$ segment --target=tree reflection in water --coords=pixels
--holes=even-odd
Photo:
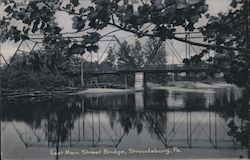
[[[234,137],[235,140],[241,142],[241,147],[247,147],[247,140],[249,133],[249,129],[246,124],[249,120],[247,100],[244,95],[249,92],[244,92],[240,99],[234,99],[235,96],[233,90],[229,94],[223,91],[221,95],[215,95],[213,102],[206,106],[208,95],[201,93],[171,93],[167,91],[158,91],[154,90],[136,95],[132,94],[114,95],[90,96],[74,96],[59,98],[33,100],[29,99],[25,99],[14,101],[5,101],[2,121],[19,121],[27,123],[33,131],[44,130],[44,137],[39,139],[39,141],[28,146],[36,145],[40,141],[47,141],[47,147],[55,147],[58,151],[60,147],[68,146],[73,147],[79,146],[96,147],[103,145],[102,138],[111,139],[112,144],[106,145],[110,147],[118,147],[124,136],[129,136],[130,131],[135,130],[139,135],[146,131],[153,139],[157,139],[166,147],[173,145],[179,145],[174,138],[182,138],[184,134],[188,145],[180,145],[183,147],[195,147],[196,145],[192,144],[192,140],[203,132],[211,137],[207,140],[214,148],[218,147],[219,139],[211,132],[221,135],[220,127],[216,126],[222,118],[226,126],[228,137]],[[180,98],[184,102],[182,107],[169,106],[169,95],[177,102]],[[87,136],[91,139],[92,145],[89,145]],[[211,122],[211,117],[215,117],[214,122]],[[108,119],[108,126],[106,123],[105,117]],[[118,133],[117,128],[123,131]],[[218,114],[219,120],[215,119]],[[207,119],[209,122],[202,122]],[[184,144],[183,140],[179,143]],[[78,140],[76,137],[78,131]],[[209,118],[202,117],[203,115]],[[201,142],[197,147],[202,144]]]

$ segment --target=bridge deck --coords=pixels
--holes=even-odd
[[[111,68],[95,68],[91,70],[90,69],[86,70],[83,70],[83,74],[86,75],[94,75],[113,74],[133,74],[137,72],[150,73],[172,73],[191,72],[204,72],[209,70],[209,69],[208,65],[197,65],[193,66],[175,65],[166,65],[164,66],[160,66],[152,67],[144,69],[130,68],[129,67],[125,68],[115,68],[117,69]],[[73,73],[67,73],[64,75],[73,75],[77,76],[81,74],[80,70],[79,72]]]

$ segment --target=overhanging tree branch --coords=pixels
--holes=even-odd
[[[245,51],[245,50],[241,48],[237,48],[228,46],[221,46],[209,44],[200,43],[187,40],[186,40],[182,38],[176,37],[174,36],[172,39],[182,42],[187,43],[193,45],[204,47],[211,49],[223,49],[237,51]]]
[[[235,51],[243,51],[245,52],[246,50],[242,48],[239,48],[227,46],[220,46],[211,44],[207,44],[203,43],[195,42],[178,37],[174,36],[173,35],[172,39],[182,42],[197,46],[204,47],[211,49],[223,49]],[[154,34],[152,34],[141,32],[134,30],[133,30],[126,28],[123,27],[113,23],[107,23],[110,25],[118,28],[125,31],[130,32],[137,35],[138,37],[142,37],[145,36],[153,38],[158,37],[160,37]]]

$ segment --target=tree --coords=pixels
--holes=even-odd
[[[179,38],[175,36],[176,31],[176,27],[181,27],[188,31],[192,31],[195,29],[194,24],[198,22],[199,18],[204,14],[206,14],[208,7],[205,0],[191,0],[187,1],[181,0],[176,1],[174,0],[169,0],[161,1],[163,0],[145,1],[143,0],[136,6],[131,2],[127,0],[95,0],[91,2],[95,5],[84,8],[84,4],[78,0],[70,0],[68,4],[62,3],[62,0],[48,1],[50,0],[41,0],[27,1],[19,3],[15,2],[15,0],[4,0],[6,16],[1,19],[1,26],[5,31],[1,33],[4,39],[12,39],[16,41],[29,38],[28,33],[33,33],[40,31],[46,35],[46,37],[51,37],[51,34],[55,35],[59,35],[62,29],[54,22],[54,16],[57,11],[64,11],[70,14],[74,15],[72,28],[79,32],[85,30],[89,27],[95,30],[94,32],[87,33],[83,38],[80,46],[92,51],[94,43],[99,40],[100,36],[96,31],[102,29],[109,25],[114,26],[120,29],[134,33],[139,37],[143,36],[158,37],[162,40],[173,39],[180,41],[190,42],[184,39]],[[17,26],[8,27],[12,19],[23,21],[23,29],[18,29]],[[237,49],[229,46],[215,46],[214,47]],[[154,25],[146,29],[144,28],[149,25]],[[195,43],[199,46],[204,44]]]
[[[132,63],[134,63],[134,61],[132,57],[131,56],[131,46],[127,43],[129,42],[126,41],[122,42],[122,43],[118,51],[119,52],[116,52],[114,53],[117,61],[117,65],[121,68],[122,67],[129,67],[130,65],[130,68],[134,64],[131,64],[131,60],[132,58]],[[131,59],[129,59],[128,55],[129,57],[130,55]]]
[[[145,63],[146,56],[144,51],[143,50],[143,49],[140,42],[137,40],[135,40],[135,44],[134,45],[130,45],[130,51],[129,55],[131,56],[134,61],[134,62],[138,68],[142,68]]]
[[[157,51],[150,64],[155,66],[160,65],[165,65],[167,63],[167,59],[166,58],[168,54],[167,54],[165,46],[165,43],[161,44],[159,48],[158,47]],[[155,39],[151,38],[146,41],[148,42],[146,42],[144,47],[146,51],[145,52],[147,58],[146,59],[148,60],[150,56],[153,52],[157,46],[158,42],[159,44],[159,39]]]
[[[4,66],[3,76],[0,78],[3,78],[3,88],[10,89],[24,89],[28,88],[45,89],[52,87],[64,87],[68,85],[68,79],[63,75],[69,73],[79,73],[80,71],[81,60],[79,57],[73,56],[66,58],[61,54],[52,54],[47,51],[41,50],[33,50],[30,54],[24,53],[18,54],[13,58],[12,63],[7,66]],[[52,65],[49,63],[55,63],[54,67],[50,68]],[[52,58],[47,56],[52,56]],[[53,60],[53,62],[50,61]]]
[[[115,57],[113,51],[112,47],[111,49],[110,47],[107,53],[108,55],[106,60],[108,64],[112,67],[115,63]]]
[[[225,51],[230,51],[234,56],[232,57],[233,61],[241,61],[244,63],[237,66],[241,72],[243,68],[249,68],[249,62],[245,60],[246,54],[246,41],[245,26],[247,11],[244,4],[247,0],[232,0],[231,5],[233,9],[229,10],[227,14],[219,14],[216,18],[207,14],[208,6],[205,0],[153,0],[149,1],[141,0],[137,5],[133,5],[133,1],[125,0],[95,0],[91,1],[94,5],[85,7],[83,1],[75,0],[71,0],[66,4],[61,0],[31,0],[18,3],[14,0],[4,0],[6,15],[1,18],[0,25],[2,29],[1,36],[4,40],[13,40],[17,42],[25,39],[29,39],[31,33],[37,33],[39,30],[44,36],[43,41],[44,45],[50,46],[58,42],[58,39],[64,39],[62,30],[54,20],[54,16],[57,11],[63,11],[73,15],[73,28],[78,33],[83,33],[81,42],[76,42],[70,38],[67,44],[63,46],[71,45],[71,54],[82,54],[87,51],[96,51],[99,47],[95,45],[102,37],[97,31],[109,26],[113,26],[119,29],[133,33],[139,37],[147,36],[153,38],[157,37],[161,40],[172,39],[190,44],[204,47],[215,50],[221,53]],[[203,43],[190,41],[176,36],[176,27],[186,31],[200,30],[205,37]],[[195,25],[204,14],[210,21],[202,28],[195,28]],[[15,26],[10,22],[14,20],[22,23],[22,25]],[[240,74],[247,73],[244,69]],[[243,85],[247,82],[242,82],[238,85]],[[231,81],[236,84],[239,82]]]
[[[100,64],[103,66],[108,63],[109,67],[124,69],[143,69],[145,67],[149,60],[150,60],[150,65],[152,66],[159,67],[166,64],[167,61],[166,58],[167,55],[164,43],[159,46],[161,47],[158,48],[154,57],[150,57],[158,44],[159,40],[160,39],[155,39],[149,38],[144,45],[141,44],[139,40],[135,40],[135,44],[130,44],[126,41],[122,42],[120,47],[119,47],[117,51],[111,49],[108,51],[108,55],[106,60]],[[166,74],[149,74],[148,72],[147,77],[147,81],[151,81],[155,82],[156,78],[159,82],[163,82],[165,80]],[[131,82],[134,77],[130,75],[128,78]],[[135,68],[134,67],[131,63],[130,59],[132,58],[132,63],[135,64]],[[120,81],[124,79],[121,75],[120,79]],[[125,53],[125,51],[130,58],[128,58]],[[112,77],[111,79],[114,79],[110,74],[109,77]]]
[[[243,4],[247,1],[232,0],[230,5],[232,8],[226,14],[219,13],[217,17],[213,16],[210,17],[208,22],[205,26],[200,29],[204,36],[204,40],[208,41],[208,43],[213,43],[220,47],[220,45],[227,46],[233,46],[236,48],[244,48],[244,50],[230,50],[222,48],[216,48],[216,50],[220,55],[213,58],[214,62],[216,68],[222,68],[226,66],[223,71],[225,76],[224,77],[229,83],[233,83],[239,86],[246,86],[250,79],[244,78],[250,74],[248,70],[249,66],[249,60],[247,54],[248,54],[246,50],[247,46],[247,39],[246,35],[247,29],[247,10],[243,7],[247,7]]]
[[[126,57],[125,52],[129,55],[133,61],[133,62],[136,66],[136,68],[143,68],[147,62],[150,58],[151,55],[155,49],[159,41],[160,40],[150,38],[146,41],[145,45],[142,46],[142,45],[139,40],[135,40],[135,44],[130,44],[129,45],[127,41],[122,42],[121,46],[119,47],[118,51],[112,50],[108,51],[107,61],[110,62],[112,61],[114,65],[115,63],[121,68],[131,68],[133,67],[128,57]],[[165,46],[163,43],[157,50],[155,55],[152,59],[150,64],[155,66],[160,65],[165,65],[167,61],[166,60],[166,55],[167,57]],[[113,54],[112,56],[110,55]]]

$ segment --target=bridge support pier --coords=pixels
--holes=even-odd
[[[146,85],[145,77],[143,72],[136,72],[135,74],[135,78],[134,89],[137,91],[142,91]]]

